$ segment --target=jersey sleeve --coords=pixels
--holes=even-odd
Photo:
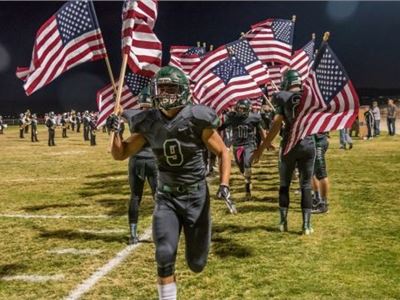
[[[202,105],[197,105],[193,106],[193,122],[197,129],[200,131],[207,128],[214,128],[212,129],[218,128],[220,124],[220,120],[215,111],[209,107]]]
[[[131,116],[127,119],[129,124],[130,132],[132,133],[136,133],[145,134],[148,130],[148,124],[151,119],[151,114],[152,110],[147,110],[149,111],[138,111],[134,114],[130,115]]]
[[[128,110],[124,110],[122,114],[122,118],[124,118],[128,123],[128,125],[130,129],[131,133],[135,132],[131,129],[133,129],[133,123],[134,125],[136,121],[135,120],[142,111],[140,110],[134,109],[130,109]]]

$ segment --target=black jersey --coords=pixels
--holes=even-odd
[[[205,128],[217,128],[219,124],[219,119],[213,109],[202,105],[190,105],[185,106],[172,120],[165,117],[159,109],[153,109],[144,111],[133,118],[132,127],[132,132],[137,132],[143,135],[150,145],[156,157],[159,173],[159,181],[164,184],[173,185],[192,184],[205,179],[206,172],[206,168],[203,155],[206,147],[202,140],[202,133]]]
[[[249,115],[238,114],[235,112],[227,113],[227,117],[224,123],[219,129],[222,130],[228,127],[232,127],[232,144],[235,146],[256,145],[256,139],[258,130],[262,130],[262,120],[260,114],[250,112]]]
[[[143,110],[131,109],[129,110],[125,110],[122,115],[128,122],[129,128],[131,133],[133,133],[133,122],[137,115],[141,113],[142,111]],[[154,155],[149,143],[146,143],[143,147],[135,156],[136,157],[143,158],[154,159]],[[108,118],[107,121],[109,120]]]
[[[276,114],[283,115],[284,125],[281,132],[282,138],[282,144],[285,145],[288,140],[291,128],[292,127],[297,116],[297,107],[300,103],[301,94],[291,92],[283,91],[273,95],[273,102],[276,107]]]

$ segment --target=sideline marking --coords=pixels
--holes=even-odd
[[[98,215],[61,215],[57,214],[53,215],[41,215],[21,214],[0,214],[0,218],[23,218],[28,219],[32,218],[47,219],[69,219],[67,218],[76,219],[102,219],[115,218],[119,216]]]
[[[71,248],[68,248],[64,249],[58,249],[48,250],[47,253],[54,254],[61,254],[59,255],[66,254],[87,255],[95,255],[99,254],[103,252],[103,250],[95,249],[81,249]]]
[[[128,230],[122,229],[112,229],[106,230],[108,229],[100,230],[91,230],[79,229],[78,231],[82,233],[99,234],[104,234],[121,233],[126,233],[127,231]]]
[[[63,274],[60,274],[56,275],[47,276],[39,275],[24,275],[6,276],[2,277],[1,280],[8,281],[12,281],[17,280],[15,281],[35,282],[39,282],[55,281],[59,281],[64,279],[64,275]]]
[[[76,300],[80,298],[84,294],[90,290],[97,282],[111,271],[121,263],[129,254],[142,245],[142,242],[134,245],[129,245],[122,250],[116,254],[117,255],[107,263],[101,267],[96,271],[88,278],[81,283],[73,290],[69,294],[64,300]],[[140,239],[149,239],[151,236],[151,226],[140,236]]]

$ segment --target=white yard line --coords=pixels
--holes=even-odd
[[[124,248],[124,249],[117,253],[117,255],[100,268],[88,278],[81,283],[74,289],[73,289],[65,299],[66,300],[75,300],[79,299],[82,295],[86,293],[101,279],[121,263],[125,260],[128,255],[142,245],[140,244],[130,245]],[[144,234],[140,236],[140,239],[149,239],[151,236],[151,226],[145,230]]]
[[[122,233],[126,233],[127,231],[127,229],[112,229],[106,230],[108,229],[100,230],[91,230],[79,229],[78,231],[82,233],[99,234],[105,234]]]
[[[119,216],[98,215],[61,215],[57,214],[53,215],[43,215],[23,214],[0,214],[0,218],[22,218],[29,219],[33,218],[44,219],[106,219],[118,217]]]
[[[84,255],[96,255],[101,253],[104,251],[97,249],[81,249],[71,248],[67,248],[65,249],[58,249],[48,250],[47,253],[54,254],[58,254],[62,255],[65,254]]]
[[[23,275],[7,276],[1,277],[1,280],[6,281],[18,281],[33,282],[37,282],[42,283],[40,282],[55,281],[60,281],[64,279],[64,275],[60,274],[56,275],[47,276],[39,275]]]

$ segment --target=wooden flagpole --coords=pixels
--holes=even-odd
[[[121,67],[118,85],[116,96],[116,100],[114,109],[114,113],[117,114],[119,113],[120,107],[120,102],[122,93],[122,89],[124,82],[124,78],[126,70],[128,58],[128,54],[125,53],[123,56],[122,66]]]
[[[106,54],[105,60],[108,72],[111,82],[114,92],[115,96],[117,94],[117,90],[113,74],[110,62],[108,56],[108,54]]]
[[[330,36],[330,32],[325,32],[323,36],[323,41],[326,42],[327,42]]]
[[[276,110],[272,104],[267,96],[263,93],[263,96],[265,100],[266,100],[268,104],[272,109],[275,113]]]
[[[118,115],[119,117],[120,111],[120,102],[122,93],[122,89],[124,81],[124,78],[126,70],[128,58],[128,54],[124,53],[123,58],[119,79],[118,86],[116,93],[116,97],[114,110],[114,114]],[[113,143],[115,135],[115,131],[112,131],[110,137],[110,150]]]

